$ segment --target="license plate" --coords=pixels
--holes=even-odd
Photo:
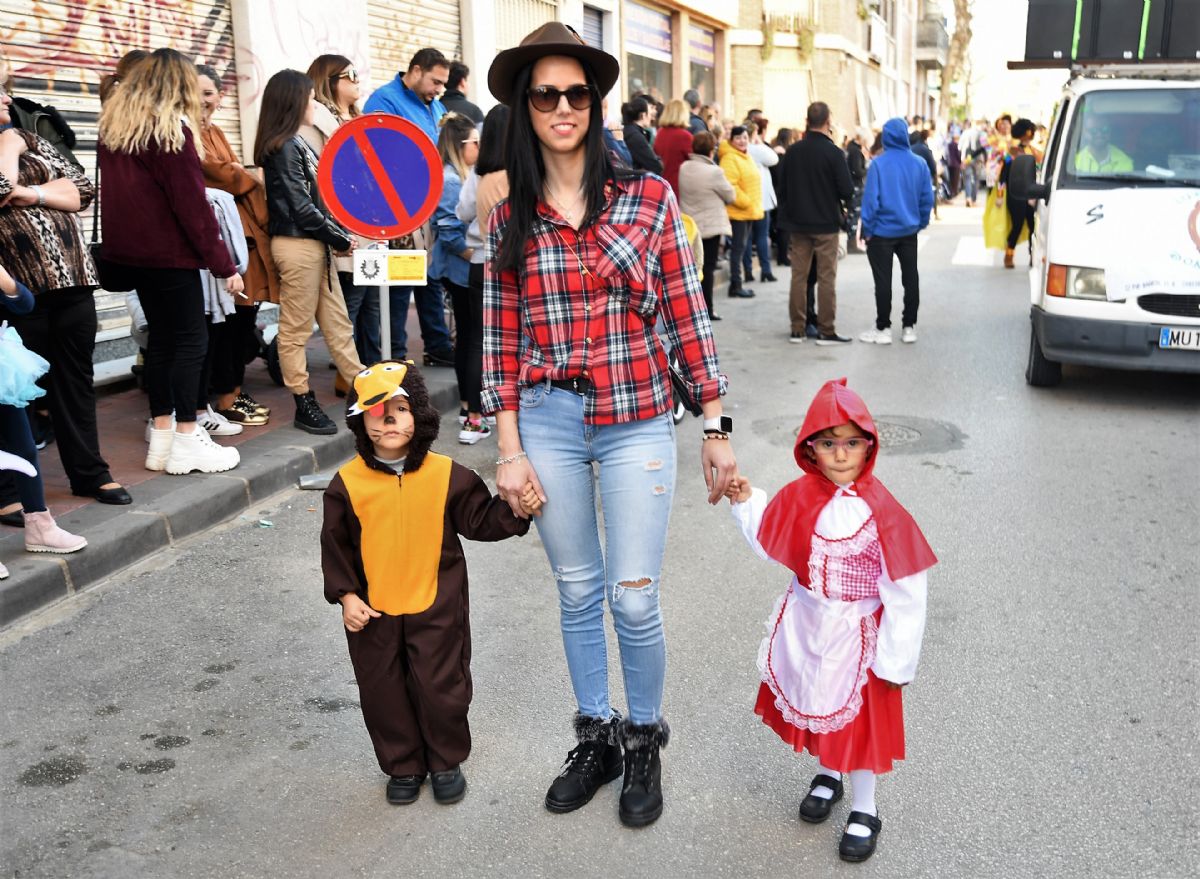
[[[1160,349],[1183,349],[1200,351],[1200,328],[1175,328],[1165,327],[1160,330],[1159,345]]]

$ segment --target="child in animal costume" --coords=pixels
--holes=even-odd
[[[876,777],[905,756],[901,690],[915,675],[924,628],[928,570],[937,560],[914,520],[873,475],[880,439],[867,407],[842,379],[825,383],[811,403],[793,453],[804,475],[784,487],[768,504],[765,493],[740,475],[728,492],[734,516],[755,553],[788,567],[795,576],[772,612],[757,660],[762,678],[755,711],[789,746],[817,757],[820,767],[799,810],[802,821],[822,823],[843,794],[843,775],[849,773],[854,801],[838,851],[845,861],[863,861],[873,854],[881,828],[874,797]]]
[[[346,423],[355,436],[357,456],[338,471],[325,493],[321,542],[325,597],[331,603],[340,602],[363,713],[381,769],[390,777],[386,791],[388,802],[399,805],[415,802],[428,773],[436,801],[447,804],[461,801],[467,786],[459,764],[469,755],[471,741],[467,717],[472,692],[467,569],[459,537],[492,542],[528,532],[529,520],[517,517],[507,503],[493,496],[478,474],[429,449],[439,430],[439,413],[432,407],[422,376],[407,363],[384,361],[362,370],[353,380]],[[531,489],[522,510],[536,514],[541,507]]]

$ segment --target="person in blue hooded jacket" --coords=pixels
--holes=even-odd
[[[860,341],[878,344],[892,343],[891,321],[892,277],[893,255],[899,259],[904,297],[901,341],[915,343],[919,295],[917,234],[928,225],[933,204],[933,195],[927,164],[910,150],[907,123],[898,117],[886,121],[882,133],[883,151],[868,167],[861,214],[862,232],[874,280],[877,314],[875,328],[859,335]]]

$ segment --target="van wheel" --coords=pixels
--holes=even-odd
[[[1034,328],[1032,326],[1028,361],[1025,376],[1028,384],[1037,387],[1049,387],[1056,386],[1061,382],[1062,374],[1062,367],[1061,363],[1047,359],[1043,353]]]

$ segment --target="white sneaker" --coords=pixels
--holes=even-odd
[[[474,444],[490,436],[492,432],[490,426],[484,421],[475,424],[467,422],[459,432],[458,439],[461,444]]]
[[[144,434],[144,438],[147,443],[151,442],[154,420],[153,416],[147,419],[146,428]],[[169,430],[173,432],[176,425],[173,413],[170,427]]]
[[[10,575],[8,570],[4,564],[0,562],[0,580],[8,579]]]
[[[907,326],[902,328],[901,341],[904,343],[915,343],[917,340],[917,335],[915,331],[915,327]]]
[[[164,470],[171,452],[175,435],[174,427],[162,430],[154,429],[151,422],[146,431],[147,435],[148,449],[144,465],[147,470],[159,472]]]
[[[211,436],[234,436],[242,433],[244,429],[243,425],[229,421],[226,417],[214,411],[210,405],[203,414],[198,414],[197,423],[205,429]]]
[[[874,329],[869,330],[860,334],[859,340],[866,343],[870,343],[882,345],[889,345],[893,341],[891,328],[887,328],[882,330]]]
[[[189,433],[175,433],[165,468],[166,472],[177,475],[183,475],[197,470],[204,473],[214,473],[227,471],[237,466],[240,461],[240,454],[236,448],[219,446],[211,438],[208,433],[197,425],[196,429]]]

